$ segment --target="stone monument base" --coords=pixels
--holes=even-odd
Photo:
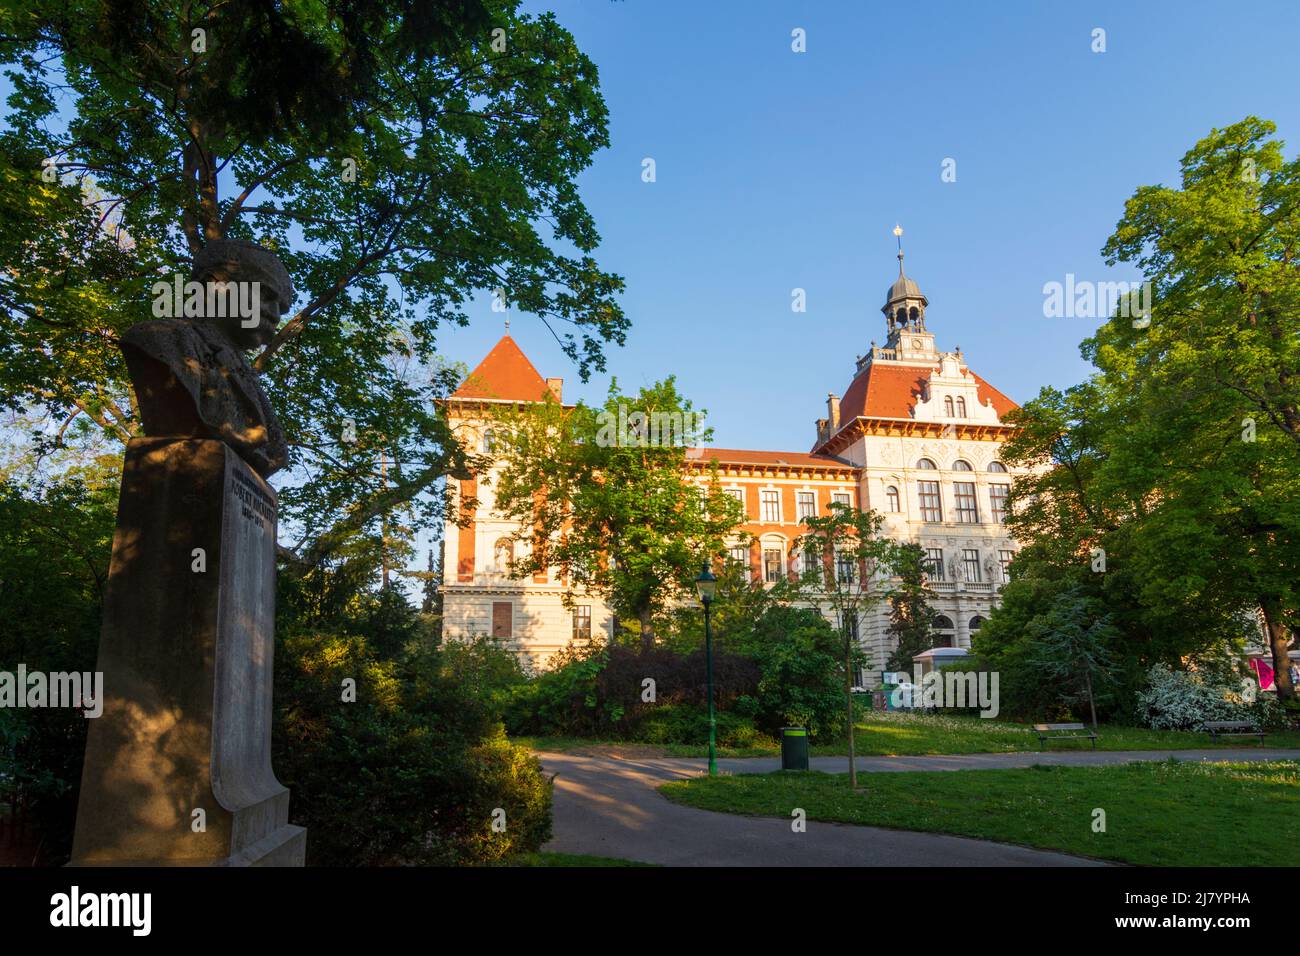
[[[288,823],[289,791],[275,779],[270,757],[275,571],[276,503],[275,493],[228,445],[216,440],[157,437],[133,439],[127,446],[118,516],[107,588],[97,669],[103,673],[104,712],[90,723],[71,866],[302,866],[307,832]]]

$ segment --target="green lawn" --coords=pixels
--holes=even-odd
[[[1039,741],[1029,725],[980,718],[976,716],[893,712],[872,712],[856,723],[855,750],[858,755],[909,755],[1039,751]],[[1097,750],[1159,750],[1245,747],[1258,745],[1254,738],[1239,738],[1213,743],[1208,734],[1179,731],[1159,731],[1103,724],[1098,730]],[[617,742],[582,740],[571,738],[517,738],[517,742],[543,751],[566,751],[595,746],[619,746]],[[773,741],[746,748],[719,748],[718,754],[725,757],[778,756],[780,745]],[[665,745],[662,750],[668,756],[696,757],[707,756],[707,746],[702,745]],[[1300,732],[1268,734],[1266,746],[1300,748]],[[813,756],[846,756],[846,741],[812,746]],[[1087,740],[1052,744],[1052,750],[1091,749]],[[624,741],[623,746],[637,746]]]
[[[828,821],[957,834],[1137,864],[1167,866],[1292,866],[1300,843],[1300,761],[1203,764],[1171,761],[1098,767],[1037,766],[1025,769],[879,773],[859,776],[860,791],[851,791],[845,774],[783,772],[699,778],[665,784],[659,789],[673,801],[707,810],[790,819],[793,808],[805,809],[809,822]],[[1106,832],[1092,832],[1095,808],[1105,810]]]

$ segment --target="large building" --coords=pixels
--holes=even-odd
[[[732,552],[759,581],[772,582],[799,571],[794,545],[804,516],[823,514],[834,500],[883,514],[889,535],[920,544],[927,552],[939,645],[965,648],[996,602],[1016,546],[1005,529],[1006,500],[1014,474],[1000,459],[1000,447],[1011,431],[1002,419],[1016,404],[967,367],[961,350],[940,352],[927,322],[928,299],[905,273],[900,250],[898,278],[887,291],[884,306],[886,341],[857,359],[843,394],[830,393],[810,451],[792,452],[706,448],[689,450],[686,465],[704,475],[715,461],[721,484],[745,504],[748,547],[738,541]],[[460,501],[477,503],[457,524],[449,521],[444,541],[444,634],[450,637],[490,634],[510,643],[539,666],[573,640],[608,631],[612,615],[598,598],[577,601],[571,610],[562,603],[563,586],[554,573],[518,580],[506,574],[514,526],[494,513],[490,480],[460,481]],[[540,401],[547,393],[562,401],[561,380],[543,378],[507,334],[447,401],[453,427],[472,448],[489,451],[492,406]],[[872,668],[861,680],[874,681],[893,647],[886,633],[887,609],[882,603],[857,629]]]

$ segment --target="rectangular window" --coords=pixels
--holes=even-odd
[[[732,560],[741,565],[744,579],[748,584],[751,577],[751,570],[749,562],[749,549],[743,545],[739,545],[731,548],[729,553]]]
[[[954,482],[957,523],[975,524],[979,523],[975,486],[974,482]]]
[[[837,551],[835,558],[837,582],[851,584],[856,581],[856,562],[852,554]]]
[[[940,548],[926,548],[925,566],[928,575],[932,580],[939,581],[944,580],[944,563],[943,550]]]
[[[847,507],[851,507],[851,495],[848,493],[833,493],[831,497],[833,503],[841,504]]]
[[[773,490],[765,490],[760,492],[761,520],[766,523],[781,523],[780,492]]]
[[[764,581],[768,582],[777,582],[781,580],[782,574],[782,552],[780,548],[763,548]]]
[[[805,518],[816,517],[816,506],[815,493],[811,492],[797,492],[797,517],[800,522]]]
[[[742,512],[747,514],[747,510],[744,490],[740,488],[728,488],[723,491],[733,497],[740,503]]]
[[[981,578],[979,552],[977,549],[963,549],[963,562],[966,580],[969,582],[980,582]]]
[[[823,556],[820,546],[815,544],[810,544],[805,547],[802,561],[803,573],[810,573],[816,570],[818,577],[818,584],[824,583],[822,579],[824,578]]]
[[[918,485],[921,514],[923,521],[937,523],[942,521],[942,512],[939,482],[935,481],[920,481]]]
[[[572,635],[574,641],[591,641],[591,606],[576,606],[573,610],[573,631]]]
[[[513,607],[512,602],[492,602],[492,636],[497,639],[512,639],[512,627]]]
[[[989,488],[991,511],[993,521],[999,523],[1005,523],[1007,515],[1007,502],[1010,486],[1006,484],[992,484]]]
[[[999,550],[999,560],[1001,579],[1002,583],[1009,582],[1009,567],[1014,556],[1014,551],[1008,550]]]

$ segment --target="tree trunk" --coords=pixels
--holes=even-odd
[[[1090,672],[1085,670],[1084,674],[1087,694],[1090,709],[1092,729],[1095,733],[1097,729],[1097,720],[1093,692],[1091,682]]]
[[[649,608],[639,611],[639,620],[641,647],[642,653],[648,653],[654,650],[655,639],[652,620]]]
[[[1271,652],[1274,672],[1274,683],[1279,701],[1295,700],[1295,688],[1291,679],[1287,630],[1281,622],[1280,608],[1275,600],[1270,599],[1259,602],[1264,616],[1267,636]]]
[[[846,627],[845,632],[845,680],[849,774],[850,789],[857,789],[856,771],[854,755],[854,724],[852,694],[852,671],[851,667],[852,653],[852,645]]]

